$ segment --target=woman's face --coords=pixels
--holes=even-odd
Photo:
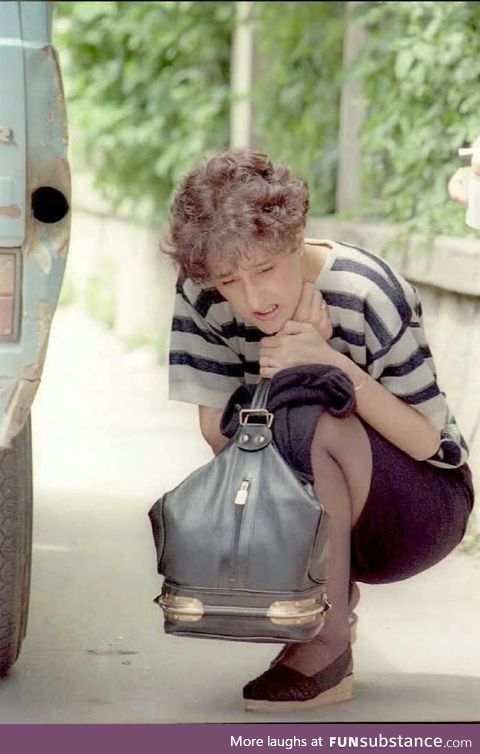
[[[272,254],[265,250],[259,248],[247,257],[242,257],[237,267],[226,267],[220,260],[216,260],[209,265],[211,281],[236,312],[248,323],[255,326],[266,334],[271,335],[279,331],[292,316],[300,299],[303,282],[300,251],[284,254]]]

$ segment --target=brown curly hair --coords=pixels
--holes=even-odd
[[[169,238],[163,251],[171,256],[178,266],[180,274],[200,283],[209,279],[208,260],[225,259],[235,267],[241,254],[248,255],[249,250],[260,247],[272,253],[284,253],[296,251],[302,242],[309,204],[308,186],[304,181],[295,177],[285,165],[274,167],[266,155],[252,150],[230,149],[219,154],[199,166],[184,179],[174,199],[171,209]]]

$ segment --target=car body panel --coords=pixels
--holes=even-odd
[[[27,419],[41,378],[53,314],[57,306],[66,263],[70,233],[70,173],[67,154],[68,138],[64,95],[58,60],[50,39],[52,3],[40,2],[0,2],[0,71],[6,72],[0,90],[0,447],[9,447]],[[12,286],[17,292],[12,298]]]

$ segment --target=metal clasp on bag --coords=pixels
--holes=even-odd
[[[270,428],[273,422],[274,415],[265,409],[241,409],[239,413],[239,424],[242,426],[248,425],[266,426]],[[251,415],[255,415],[259,417],[263,417],[266,421],[258,422],[252,421],[248,421],[248,417]]]

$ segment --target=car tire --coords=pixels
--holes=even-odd
[[[31,421],[30,416],[23,429],[13,442],[11,449],[0,449],[0,677],[5,676],[18,658],[27,627],[30,585],[32,538],[33,489],[32,476]]]

